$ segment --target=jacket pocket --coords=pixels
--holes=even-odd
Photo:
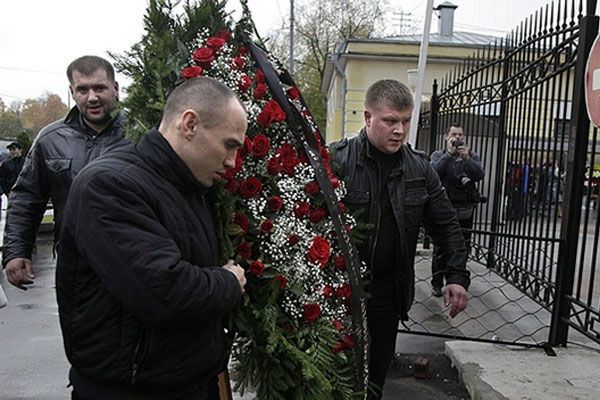
[[[46,167],[48,171],[48,176],[50,181],[51,187],[55,188],[59,188],[68,187],[71,179],[71,172],[72,158],[51,158],[45,160]]]
[[[421,224],[423,217],[423,209],[428,197],[427,191],[425,187],[418,187],[405,190],[404,203],[404,221],[406,225],[406,230],[412,231],[414,230],[418,230]]]
[[[365,207],[369,204],[370,194],[368,191],[349,190],[345,197],[344,196],[343,202],[347,205],[351,207]]]

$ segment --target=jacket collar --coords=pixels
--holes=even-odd
[[[360,156],[358,160],[357,164],[361,166],[364,165],[365,160],[372,160],[372,145],[368,140],[365,127],[363,127],[359,133],[357,139],[359,144],[359,148]],[[400,155],[397,166],[392,170],[391,177],[398,175],[402,171],[404,170],[404,161],[406,158],[406,154],[409,149],[409,144],[405,144],[400,147],[399,151]]]
[[[106,132],[118,132],[123,131],[122,127],[124,127],[125,123],[125,119],[122,113],[118,112],[111,120],[107,126],[103,131],[98,133],[89,127],[85,122],[77,106],[74,106],[69,112],[65,118],[64,122],[68,125],[80,132],[84,133],[91,136],[96,136],[104,134]]]
[[[137,145],[138,152],[143,160],[158,174],[162,176],[167,180],[181,192],[186,194],[194,192],[204,192],[208,189],[202,185],[195,177],[189,168],[177,154],[159,131],[155,128],[144,135]]]

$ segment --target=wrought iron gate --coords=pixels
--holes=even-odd
[[[479,189],[489,200],[477,208],[473,233],[470,267],[472,273],[469,306],[463,316],[454,321],[443,318],[443,305],[429,294],[429,263],[426,254],[417,266],[417,297],[407,329],[414,332],[541,346],[567,344],[568,327],[600,343],[600,274],[596,274],[600,229],[599,207],[600,165],[598,130],[590,128],[584,101],[584,76],[588,53],[598,32],[598,18],[595,14],[596,0],[579,1],[558,0],[537,11],[506,38],[476,53],[434,87],[429,109],[421,114],[417,148],[431,152],[444,147],[443,132],[449,124],[457,122],[463,126],[471,149],[479,154],[485,166],[486,176]]]

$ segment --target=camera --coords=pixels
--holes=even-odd
[[[458,148],[464,146],[465,144],[465,142],[461,140],[455,140],[452,144],[454,148]]]
[[[458,180],[464,189],[466,189],[466,196],[468,201],[475,203],[487,203],[487,197],[483,196],[479,192],[476,188],[474,182],[466,174],[462,174],[459,176],[457,176]]]

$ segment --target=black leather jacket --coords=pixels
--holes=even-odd
[[[73,107],[64,120],[57,121],[47,126],[40,131],[27,155],[23,168],[15,185],[12,189],[9,197],[2,254],[4,266],[11,259],[19,257],[30,258],[37,233],[49,199],[51,198],[54,210],[54,239],[57,244],[60,230],[63,212],[72,180],[87,163],[110,150],[127,142],[124,138],[125,118],[120,114],[114,117],[107,128],[99,134],[85,125],[77,108]]]
[[[394,279],[397,283],[398,303],[397,308],[401,318],[405,320],[414,299],[414,261],[419,230],[422,223],[441,250],[443,263],[446,267],[445,275],[447,283],[458,283],[467,289],[470,282],[469,273],[466,269],[467,256],[464,240],[456,214],[437,175],[430,164],[428,155],[404,145],[401,149],[401,160],[391,173],[388,187],[391,198],[391,204],[398,227],[400,255]],[[370,154],[370,146],[364,128],[357,137],[340,141],[331,145],[333,166],[339,178],[344,181],[347,191],[344,201],[351,209],[363,209],[367,211],[367,222],[376,226],[370,232],[368,239],[361,244],[359,251],[361,259],[371,268],[380,220],[379,177],[378,166]]]

